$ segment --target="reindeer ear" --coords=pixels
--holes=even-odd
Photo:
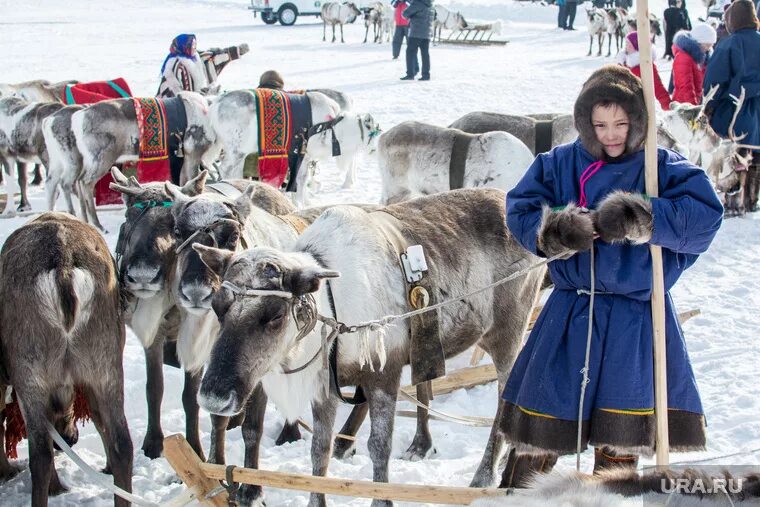
[[[208,170],[203,170],[194,178],[189,181],[183,186],[181,188],[181,192],[186,195],[192,197],[201,194],[205,189],[206,180],[208,175]]]
[[[199,255],[203,263],[210,269],[219,276],[222,277],[235,253],[227,250],[208,247],[198,243],[194,243],[192,247]]]
[[[299,296],[315,292],[319,290],[322,279],[336,278],[340,277],[340,273],[333,270],[329,270],[317,267],[306,268],[292,271],[284,274],[282,283],[283,289],[290,292],[295,296]]]
[[[244,220],[250,213],[251,208],[253,205],[252,199],[257,190],[257,185],[251,182],[245,189],[240,196],[237,197],[232,204],[232,206],[240,219],[240,220]]]
[[[164,188],[166,193],[174,202],[179,203],[185,202],[189,200],[189,197],[183,193],[181,188],[169,182],[165,182]]]

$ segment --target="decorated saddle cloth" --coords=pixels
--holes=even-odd
[[[132,96],[131,90],[126,82],[123,78],[117,78],[112,80],[70,84],[65,87],[62,93],[62,99],[64,103],[68,105],[80,104],[89,104],[111,99],[122,98],[127,98]]]
[[[292,94],[273,89],[260,88],[251,90],[256,96],[258,127],[258,177],[263,182],[280,189],[289,178],[289,174],[294,174],[300,159],[300,153],[303,140],[303,132],[312,125],[310,102],[306,95]]]

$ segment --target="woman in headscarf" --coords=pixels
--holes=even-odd
[[[158,97],[172,97],[181,91],[189,91],[202,92],[209,87],[209,82],[205,67],[196,48],[196,36],[192,34],[181,34],[173,39],[169,52],[165,59],[161,69],[161,80],[157,94]]]

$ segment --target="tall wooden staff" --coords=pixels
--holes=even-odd
[[[664,278],[661,246],[650,245],[652,263],[653,281],[651,302],[652,312],[654,351],[654,371],[656,434],[656,466],[667,466],[669,462],[669,446],[668,425],[665,332],[665,301]],[[647,0],[636,0],[638,43],[639,47],[641,75],[645,101],[648,113],[648,123],[645,147],[645,178],[647,194],[653,198],[658,196],[658,179],[656,127],[653,68],[648,4]]]

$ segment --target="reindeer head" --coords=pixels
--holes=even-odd
[[[213,297],[213,306],[220,323],[220,333],[212,351],[210,360],[200,388],[199,401],[203,408],[214,414],[229,415],[238,413],[260,379],[271,371],[279,371],[289,352],[300,344],[299,329],[306,329],[303,336],[312,330],[301,326],[313,326],[316,308],[312,294],[319,291],[322,279],[339,277],[339,273],[322,268],[311,255],[300,252],[285,253],[269,248],[256,248],[237,254],[224,250],[195,244],[193,248],[197,251],[204,264],[226,283]]]
[[[740,193],[743,189],[746,172],[749,166],[752,162],[752,152],[738,147],[737,143],[727,140],[721,142],[721,145],[714,155],[708,171],[708,175],[712,180],[716,190],[723,200],[725,205],[726,197]]]
[[[367,113],[358,116],[358,121],[361,129],[365,132],[366,138],[366,142],[363,148],[366,149],[367,153],[372,154],[377,151],[379,138],[382,132],[381,128],[371,114]]]
[[[110,184],[110,188],[121,193],[127,208],[125,221],[121,227],[117,243],[116,253],[119,264],[119,277],[125,288],[139,298],[151,298],[158,292],[164,289],[167,278],[171,278],[176,258],[175,250],[174,221],[171,211],[174,199],[165,191],[163,183],[151,183],[141,184],[134,178],[126,178],[118,169],[113,168],[111,172],[114,182]],[[207,174],[204,170],[195,178],[177,190],[185,198],[203,193]]]
[[[242,221],[250,209],[251,197],[256,188],[250,185],[243,194],[235,200],[215,194],[204,194],[190,198],[186,196],[170,183],[166,183],[166,191],[173,199],[172,214],[174,221],[174,235],[178,246],[176,250],[177,258],[173,288],[177,304],[190,313],[201,316],[206,314],[211,308],[212,295],[219,289],[220,283],[219,277],[202,262],[195,250],[190,247],[194,244],[211,246],[233,252],[243,248],[241,240],[243,229]]]
[[[345,5],[349,8],[350,12],[354,17],[358,17],[362,14],[362,10],[358,8],[356,4],[353,2],[347,2]]]

